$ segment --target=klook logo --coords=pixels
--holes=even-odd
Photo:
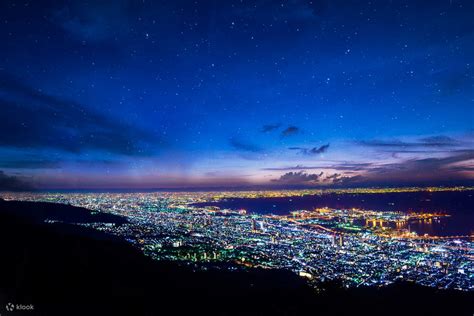
[[[35,309],[33,304],[14,304],[10,302],[11,303],[7,303],[5,307],[7,312],[20,311],[32,311]]]
[[[15,310],[15,305],[12,303],[7,303],[6,306],[6,310],[10,312],[11,312]]]

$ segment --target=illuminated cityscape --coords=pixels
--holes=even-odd
[[[437,236],[421,235],[409,230],[409,223],[442,221],[453,214],[431,213],[384,212],[375,210],[322,208],[303,210],[293,210],[286,215],[248,213],[245,209],[222,209],[216,206],[198,207],[193,204],[233,197],[251,196],[257,198],[279,196],[289,197],[310,192],[284,191],[262,191],[258,192],[164,192],[142,193],[14,193],[1,195],[7,199],[63,203],[87,208],[96,212],[112,213],[127,218],[128,222],[122,225],[103,223],[81,224],[97,230],[120,236],[156,260],[173,261],[199,269],[244,269],[254,267],[291,270],[316,288],[321,282],[333,280],[341,281],[346,287],[369,286],[385,286],[401,280],[407,281],[430,287],[468,291],[474,290],[474,252],[473,235],[457,236]],[[469,191],[473,188],[416,188],[408,191]],[[367,192],[404,191],[408,189],[371,190],[365,189],[356,192]]]

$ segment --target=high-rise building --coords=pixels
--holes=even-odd
[[[252,219],[252,231],[255,232],[257,231],[257,224],[255,219]]]

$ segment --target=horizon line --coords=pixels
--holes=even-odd
[[[308,187],[304,188],[300,187],[274,188],[252,187],[240,188],[214,188],[216,187],[198,188],[187,187],[181,188],[91,188],[71,189],[57,188],[32,190],[14,191],[0,191],[0,193],[76,193],[130,193],[179,192],[235,192],[258,191],[320,191],[324,192],[350,190],[379,190],[398,189],[402,190],[411,189],[427,190],[432,189],[441,189],[445,190],[462,189],[467,191],[474,190],[474,186],[470,185],[404,185],[400,186],[367,186],[327,188]]]

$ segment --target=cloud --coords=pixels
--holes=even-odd
[[[436,136],[434,136],[422,138],[420,139],[421,143],[425,146],[446,147],[456,146],[460,144],[460,142],[448,136],[440,135]]]
[[[335,173],[326,177],[326,180],[332,180],[332,181],[341,177],[341,174],[337,173]]]
[[[366,179],[360,175],[350,176],[339,173],[327,174],[322,172],[315,174],[307,173],[304,171],[299,171],[297,172],[288,172],[282,175],[277,179],[273,179],[272,182],[285,185],[303,187],[320,187],[335,186],[339,187],[348,186],[361,183]]]
[[[60,162],[56,160],[31,159],[9,159],[7,160],[0,160],[0,168],[15,169],[52,169],[59,168]]]
[[[442,157],[416,158],[394,163],[376,165],[366,170],[364,176],[367,182],[383,185],[390,185],[405,184],[409,185],[424,184],[440,185],[441,184],[461,184],[474,182],[474,174],[471,169],[474,165],[474,150],[468,150]]]
[[[229,139],[229,143],[233,148],[241,151],[257,153],[258,152],[262,152],[263,150],[262,148],[256,145],[234,138]]]
[[[392,148],[396,149],[401,148],[413,148],[434,147],[441,148],[454,147],[458,146],[462,144],[461,142],[450,137],[441,135],[423,138],[413,141],[389,140],[372,140],[360,141],[356,142],[357,144],[368,147],[381,148]]]
[[[343,176],[339,174],[334,174],[330,179],[335,186],[342,186],[340,187],[356,185],[363,183],[365,179],[364,177],[360,175],[352,176]]]
[[[279,128],[280,128],[281,124],[269,124],[267,125],[263,125],[262,130],[261,128],[261,132],[265,133],[273,131]]]
[[[54,97],[31,87],[10,75],[0,72],[0,114],[3,119],[0,125],[0,146],[12,148],[45,149],[52,149],[75,153],[93,150],[122,155],[139,156],[148,155],[164,144],[162,140],[146,132],[111,117],[106,116],[78,103],[65,99]]]
[[[281,136],[282,138],[295,135],[299,133],[300,133],[300,128],[299,128],[295,126],[289,126],[281,132]]]
[[[31,190],[34,188],[30,184],[19,177],[15,176],[11,176],[4,173],[4,172],[0,170],[0,191],[22,191]]]
[[[68,2],[63,6],[53,11],[51,15],[51,20],[66,31],[82,39],[88,40],[99,41],[107,39],[127,32],[129,23],[129,14],[131,10],[128,0],[102,0],[100,1],[85,2],[81,1],[72,1]]]
[[[327,169],[334,170],[340,170],[357,171],[366,170],[374,164],[370,162],[364,163],[360,163],[343,162],[330,165],[321,165],[309,166],[301,165],[282,167],[271,167],[263,168],[260,170],[275,171],[282,171],[303,170],[323,170]]]
[[[474,84],[474,71],[467,69],[469,70],[458,71],[449,73],[445,71],[440,73],[436,76],[438,80],[441,94],[445,96],[449,96],[465,92],[471,91]]]
[[[271,181],[286,184],[308,184],[313,183],[313,184],[317,183],[322,176],[323,176],[323,172],[322,172],[318,174],[309,174],[303,171],[298,171],[300,172],[288,172],[282,175],[278,179],[274,179]]]
[[[323,180],[324,182],[328,182],[333,185],[340,186],[348,186],[357,183],[359,183],[364,180],[364,177],[360,175],[350,176],[339,173],[333,173],[335,174],[327,175]]]
[[[310,154],[321,154],[327,151],[330,145],[329,143],[324,145],[323,145],[319,147],[314,147],[311,149],[309,151]]]
[[[393,171],[418,174],[423,173],[431,173],[433,176],[442,174],[436,174],[436,172],[443,171],[449,171],[451,165],[458,163],[467,162],[472,161],[474,164],[474,149],[469,151],[465,151],[462,153],[440,158],[434,158],[410,159],[403,162],[390,164],[386,164],[370,169],[371,172],[384,173],[393,172]]]
[[[324,169],[325,167],[320,168],[319,166],[313,166],[295,165],[297,166],[281,167],[269,167],[263,168],[260,170],[271,171],[283,171],[298,170],[317,169]]]
[[[349,162],[344,162],[327,165],[318,165],[310,166],[300,165],[285,167],[276,167],[264,168],[261,170],[272,171],[289,171],[282,177],[284,181],[287,178],[293,180],[291,184],[312,185],[326,185],[342,187],[347,186],[388,186],[411,185],[474,185],[474,150],[460,150],[446,154],[442,157],[414,158],[402,160],[392,163],[370,162],[357,163]],[[305,177],[307,174],[305,170],[337,170],[332,174],[319,175],[319,177]],[[278,179],[273,182],[284,182]],[[305,179],[314,180],[311,182],[305,181]]]
[[[288,149],[293,150],[298,150],[301,154],[308,155],[318,155],[326,152],[328,149],[330,145],[329,143],[318,147],[309,148],[299,147],[291,147]]]

